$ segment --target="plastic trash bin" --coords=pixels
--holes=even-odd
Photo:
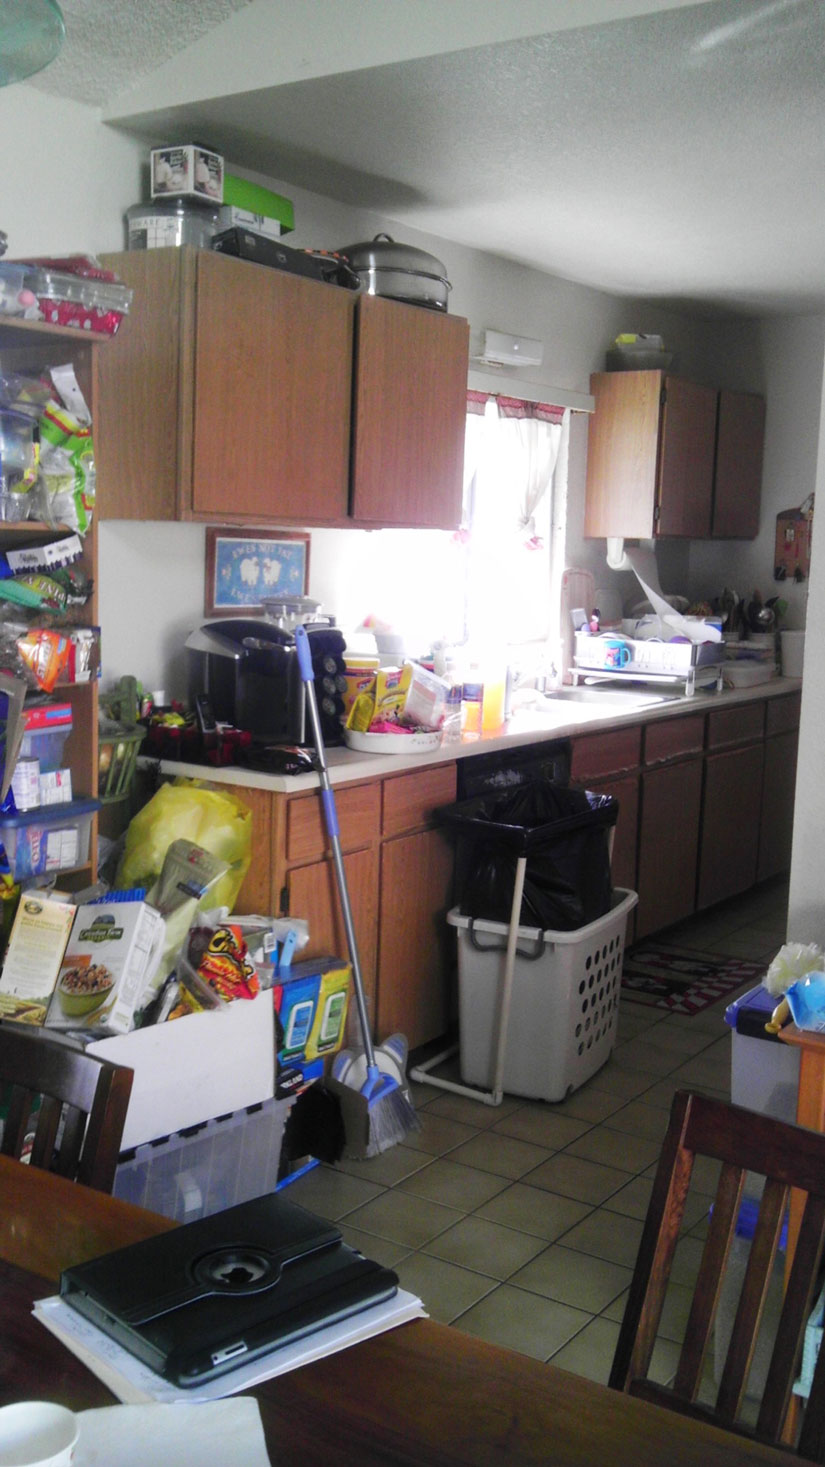
[[[761,985],[734,1000],[725,1010],[725,1020],[732,1030],[731,1103],[795,1124],[799,1077],[800,1051],[766,1032],[764,1027],[778,1001]]]

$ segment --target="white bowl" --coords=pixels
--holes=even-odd
[[[79,1433],[78,1420],[74,1413],[59,1404],[43,1401],[25,1401],[0,1408],[0,1467],[68,1467],[72,1460]]]
[[[441,731],[413,732],[407,734],[359,732],[345,727],[344,736],[347,746],[361,752],[387,754],[410,754],[430,752],[441,746]]]

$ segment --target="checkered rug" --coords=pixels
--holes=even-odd
[[[757,986],[766,973],[766,965],[738,958],[705,953],[652,942],[639,944],[632,952],[625,953],[622,980],[622,996],[631,1001],[686,1015],[695,1014],[747,984]]]

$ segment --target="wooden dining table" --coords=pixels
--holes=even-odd
[[[714,1467],[718,1464],[787,1464],[786,1454],[633,1398],[524,1355],[485,1342],[428,1319],[419,1319],[266,1382],[255,1388],[272,1467],[459,1467],[585,1467]],[[170,1229],[174,1224],[141,1208],[0,1156],[0,1405],[31,1397],[55,1400],[77,1410],[113,1404],[116,1398],[31,1314],[34,1300],[54,1293],[62,1268]]]

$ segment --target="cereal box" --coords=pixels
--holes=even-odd
[[[115,902],[91,903],[78,908],[46,1017],[46,1027],[77,1030],[87,1029],[99,1034],[121,1034],[129,1031],[160,959],[165,931],[165,921],[154,908],[141,901]]]
[[[53,992],[77,908],[71,903],[48,898],[44,893],[34,889],[22,892],[14,921],[0,979],[0,1017],[36,1025],[43,1025]]]

